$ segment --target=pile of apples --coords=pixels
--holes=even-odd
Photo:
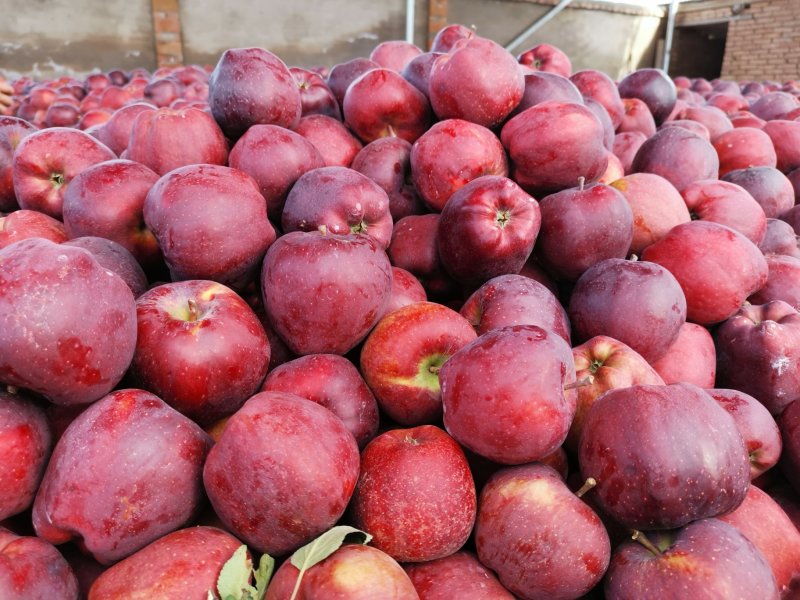
[[[290,68],[264,48],[228,49],[213,70],[196,66],[93,74],[84,80],[14,81],[14,103],[0,119],[0,562],[0,599],[346,599],[395,600],[726,598],[761,600],[800,597],[800,207],[800,83],[673,80],[657,69],[640,69],[616,83],[598,70],[573,71],[565,53],[539,44],[517,57],[463,25],[450,25],[438,34],[429,53],[400,40],[380,43],[369,56],[317,71]]]

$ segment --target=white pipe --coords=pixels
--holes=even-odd
[[[665,42],[664,49],[664,54],[662,62],[662,68],[665,73],[668,73],[673,40],[673,36],[676,16],[679,0],[671,0],[669,8]]]
[[[570,4],[571,0],[562,0],[533,22],[533,23],[504,47],[509,51],[511,51],[524,41],[528,37],[548,22]]]
[[[414,43],[414,32],[415,10],[415,0],[406,0],[406,13],[405,34],[405,38],[408,43]]]

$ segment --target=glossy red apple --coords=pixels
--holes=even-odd
[[[730,512],[742,502],[749,485],[749,461],[744,442],[732,417],[701,389],[690,384],[679,383],[666,386],[639,385],[611,390],[595,401],[586,416],[579,446],[580,469],[584,478],[593,477],[598,483],[591,493],[602,510],[624,526],[644,530],[677,528],[696,520]]]
[[[262,48],[232,48],[223,53],[209,79],[209,95],[208,100],[212,115],[229,138],[237,139],[251,126],[257,124],[272,124],[293,129],[301,116],[302,108],[300,93],[287,67],[277,56]]]
[[[140,113],[157,110],[154,105],[142,102],[138,102],[121,108],[113,113],[111,118],[98,129],[95,135],[99,140],[110,148],[113,152],[119,156],[125,151],[128,145],[133,124]]]
[[[44,239],[29,239],[11,245],[0,251],[0,288],[4,291],[0,296],[0,382],[30,389],[58,404],[87,404],[104,396],[120,381],[132,358],[135,345],[135,308],[133,294],[122,279],[103,268],[86,250],[61,246]]]
[[[431,51],[444,53],[450,52],[459,40],[468,40],[475,37],[475,29],[458,24],[451,24],[439,30],[436,34],[431,44]]]
[[[85,236],[72,239],[61,243],[67,246],[82,248],[90,252],[100,266],[117,275],[128,285],[135,298],[145,292],[148,286],[147,278],[142,268],[131,253],[115,242],[106,238],[91,236]]]
[[[12,175],[12,159],[16,149],[25,137],[36,131],[35,126],[20,118],[8,116],[0,116],[0,211],[10,211],[18,207],[14,189]]]
[[[764,304],[776,300],[782,300],[796,309],[800,309],[800,259],[790,256],[777,254],[771,255],[767,254],[766,259],[769,271],[767,282],[762,288],[750,296],[749,301],[753,304]],[[797,244],[795,240],[795,248]]]
[[[361,371],[384,412],[397,423],[410,426],[437,422],[442,413],[439,373],[442,366],[453,354],[476,338],[475,332],[468,321],[451,309],[436,303],[428,302],[419,302],[389,313],[379,321],[366,340],[360,354]]]
[[[687,320],[703,325],[709,325],[723,321],[735,313],[749,295],[762,287],[767,279],[767,265],[764,257],[755,245],[741,234],[727,227],[715,223],[698,221],[676,225],[660,240],[646,248],[641,256],[643,260],[657,263],[669,270],[679,282],[687,300]],[[731,271],[729,265],[738,265],[737,271]]]
[[[301,117],[313,114],[322,114],[341,120],[341,113],[339,104],[325,80],[318,73],[297,67],[291,67],[289,70],[297,85],[300,93],[302,112]]]
[[[292,232],[279,237],[264,259],[261,277],[261,287],[265,308],[274,329],[293,352],[300,355],[320,353],[345,354],[363,339],[384,313],[391,291],[391,266],[385,252],[372,238],[362,235],[339,235],[319,232]],[[297,278],[300,271],[304,277]]]
[[[694,181],[683,188],[681,194],[691,215],[693,220],[719,223],[739,232],[756,245],[760,244],[766,231],[766,215],[763,209],[747,191],[737,184],[715,179]]]
[[[479,336],[489,331],[512,325],[535,325],[552,332],[563,338],[569,345],[571,327],[567,314],[555,296],[546,286],[531,278],[520,274],[510,274],[496,277],[487,281],[466,300],[460,311],[475,329]]]
[[[359,372],[351,362],[342,356],[330,354],[313,354],[286,362],[270,371],[260,390],[292,393],[322,405],[340,418],[362,448],[378,431],[379,420],[378,407],[374,396]]]
[[[514,600],[514,596],[504,588],[492,571],[481,564],[472,552],[460,551],[447,557],[423,563],[413,563],[404,565],[405,570],[422,600],[449,600],[456,597],[462,600]]]
[[[95,164],[117,158],[111,150],[89,135],[76,129],[56,127],[35,132],[23,139],[14,154],[12,165],[14,190],[20,207],[39,211],[58,219],[62,216],[63,195],[67,186],[80,172]]]
[[[777,155],[777,168],[783,172],[788,173],[796,169],[800,168],[800,150],[798,150],[798,144],[800,141],[800,121],[773,120],[764,125],[763,130],[771,139]]]
[[[461,548],[472,531],[477,508],[474,482],[463,450],[446,432],[432,425],[424,425],[411,429],[393,429],[374,438],[362,452],[359,480],[350,505],[351,516],[355,526],[374,535],[371,544],[401,562],[423,562],[448,556]]]
[[[615,130],[620,126],[624,112],[624,107],[616,85],[610,77],[603,72],[589,69],[576,72],[569,76],[570,80],[579,90],[584,98],[591,98],[604,106],[608,113]]]
[[[687,322],[682,325],[676,338],[667,351],[660,359],[651,363],[653,367],[667,384],[686,382],[705,388],[710,388],[714,386],[716,377],[716,352],[713,339],[708,330],[703,326]]]
[[[78,582],[73,571],[65,559],[53,545],[37,537],[29,536],[19,536],[0,526],[0,597],[11,599],[20,598],[32,599],[37,598],[52,600],[77,600],[79,596]]]
[[[349,167],[355,157],[364,145],[338,120],[324,115],[310,115],[302,118],[293,130],[311,142],[321,155],[325,166],[336,166]]]
[[[61,243],[69,239],[62,222],[43,213],[34,210],[19,209],[5,216],[0,216],[0,250],[20,240],[32,238],[43,238],[56,243]]]
[[[392,290],[390,298],[386,308],[386,314],[392,312],[410,304],[427,301],[427,295],[424,288],[417,278],[405,269],[392,266]]]
[[[768,218],[765,236],[759,247],[764,255],[777,254],[796,258],[800,258],[800,247],[798,243],[797,235],[791,225],[781,220],[772,218]]]
[[[393,222],[389,207],[389,198],[383,189],[368,177],[352,169],[334,166],[310,170],[299,177],[288,194],[281,217],[282,230],[286,233],[294,231],[312,231],[324,226],[332,234],[363,234],[373,239],[380,247],[387,248],[390,242]]]
[[[745,189],[761,206],[768,218],[779,218],[794,207],[795,201],[795,196],[790,179],[775,168],[767,167],[750,167],[731,171],[724,175],[721,179],[738,185]]]
[[[572,68],[571,61],[565,52],[550,44],[543,43],[535,46],[521,53],[517,58],[519,63],[537,71],[547,72],[556,74],[566,78],[571,76]]]
[[[529,258],[538,234],[542,220],[538,202],[510,179],[501,176],[487,175],[473,180],[454,193],[445,204],[438,224],[437,241],[439,256],[445,268],[456,281],[467,284],[480,284],[496,276],[517,273]]]
[[[217,165],[190,165],[172,171],[157,181],[147,194],[143,207],[144,221],[158,241],[173,280],[194,279],[208,279],[231,285],[241,284],[257,273],[266,250],[276,238],[275,230],[268,220],[266,202],[254,180],[242,171]]]
[[[677,98],[677,91],[673,82],[665,72],[659,69],[646,68],[638,69],[621,80],[618,87],[621,98],[636,98],[641,100],[645,103],[655,119],[657,126],[665,121],[674,108]]]
[[[625,98],[623,101],[624,113],[621,122],[616,131],[622,133],[639,132],[648,138],[652,136],[656,133],[656,124],[652,114],[645,103],[637,98]]]
[[[38,536],[57,545],[78,537],[89,553],[102,564],[110,564],[133,553],[166,534],[185,525],[197,514],[202,500],[202,467],[212,441],[199,427],[155,396],[142,390],[128,389],[114,392],[98,401],[76,418],[57,443],[34,502],[33,523]]]
[[[496,127],[505,119],[521,100],[524,89],[524,77],[514,57],[504,48],[490,39],[476,36],[456,43],[449,52],[436,60],[431,70],[429,95],[432,108],[439,119],[462,119],[488,127]]]
[[[628,175],[632,173],[632,163],[638,150],[647,139],[646,135],[638,131],[631,132],[616,133],[612,149],[613,153],[618,157],[623,167],[624,174]]]
[[[504,464],[519,464],[538,460],[551,453],[563,443],[576,410],[576,392],[564,386],[574,383],[574,365],[570,348],[559,336],[533,325],[517,325],[490,331],[456,353],[442,366],[439,376],[441,385],[445,428],[462,446],[493,461]],[[485,418],[491,412],[492,419]]]
[[[331,69],[327,79],[327,83],[333,94],[340,106],[342,105],[346,91],[350,84],[363,74],[372,69],[377,68],[381,68],[379,64],[367,58],[359,57],[346,62],[334,65]]]
[[[572,493],[555,470],[540,463],[502,469],[491,478],[481,493],[475,532],[477,553],[481,563],[495,571],[503,585],[517,597],[528,600],[539,598],[565,599],[581,597],[600,582],[609,563],[611,550],[608,534],[600,519],[591,508]]]
[[[359,454],[355,439],[338,417],[320,405],[292,394],[277,392],[261,392],[252,397],[228,421],[219,440],[209,452],[203,475],[206,491],[214,509],[226,527],[251,547],[274,556],[284,556],[308,542],[334,525],[343,514],[355,486],[359,471]]]
[[[747,127],[741,127],[729,131],[715,138],[713,144],[720,159],[720,177],[731,171],[752,167],[775,167],[777,163],[777,156],[772,141],[766,133],[759,129]]]
[[[644,172],[657,174],[668,180],[680,191],[694,181],[705,179],[717,179],[719,169],[719,159],[713,146],[706,140],[694,133],[682,128],[670,127],[657,132],[640,146],[631,166],[633,172]]]

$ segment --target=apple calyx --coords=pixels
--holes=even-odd
[[[351,233],[356,234],[366,234],[368,227],[367,223],[363,219],[356,224],[350,226]]]
[[[328,230],[327,226],[323,224],[324,225],[319,225],[317,229],[323,236],[326,236],[328,234]]]
[[[565,391],[567,391],[594,384],[594,377],[590,375],[585,377],[570,384],[565,385],[562,389]]]
[[[648,550],[655,556],[658,557],[662,555],[662,552],[646,537],[644,533],[638,530],[631,530],[632,534],[631,536],[633,540],[638,542]]]
[[[590,373],[595,374],[599,368],[603,366],[604,362],[603,360],[597,359],[593,359],[589,367],[589,369]]]
[[[54,187],[57,189],[64,185],[65,181],[64,175],[60,173],[53,173],[50,178],[50,180]]]
[[[597,480],[592,477],[588,477],[580,489],[575,493],[578,498],[580,498],[597,485]]]
[[[496,223],[500,228],[504,228],[508,224],[510,220],[510,211],[507,209],[499,209],[496,213],[496,220],[495,218]]]

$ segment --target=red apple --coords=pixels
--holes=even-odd
[[[625,98],[623,101],[624,114],[620,124],[615,131],[620,133],[631,132],[640,132],[648,138],[652,137],[656,132],[656,124],[652,114],[646,104],[641,100],[637,98]]]
[[[512,112],[512,116],[538,104],[548,101],[583,104],[584,100],[579,90],[566,76],[544,71],[536,71],[525,75],[525,86],[523,96],[520,102]],[[613,137],[613,126],[610,126],[611,133]]]
[[[64,558],[53,545],[37,537],[27,536],[19,536],[0,526],[0,597],[10,599],[32,599],[39,598],[51,600],[77,600],[79,596],[78,582],[74,573]]]
[[[430,89],[430,74],[434,63],[442,53],[430,51],[419,55],[409,61],[401,72],[401,75],[428,98]]]
[[[225,165],[228,157],[228,149],[221,129],[210,115],[199,109],[190,107],[183,109],[160,108],[154,111],[142,111],[133,123],[128,144],[123,157],[147,166],[159,175],[163,175],[180,167],[197,164]],[[175,139],[180,139],[181,143],[175,143]]]
[[[203,474],[206,491],[214,509],[226,527],[251,547],[274,556],[284,556],[308,542],[334,525],[343,514],[355,486],[359,471],[359,454],[355,439],[341,420],[325,407],[291,394],[276,392],[261,392],[252,397],[228,421],[219,440],[209,452]]]
[[[455,597],[461,600],[514,600],[514,596],[502,586],[493,572],[481,564],[472,552],[460,551],[447,557],[423,563],[413,563],[404,565],[405,570],[422,600],[450,600]]]
[[[324,232],[292,232],[279,237],[264,259],[261,277],[261,287],[265,308],[274,329],[292,351],[300,355],[320,353],[345,354],[358,344],[384,314],[391,290],[391,266],[383,249],[368,235],[337,235]]]
[[[314,114],[322,114],[337,119],[341,119],[340,106],[324,79],[318,73],[297,67],[291,67],[289,70],[298,87],[300,95],[302,108],[302,116]]]
[[[564,389],[565,385],[574,383],[574,365],[570,348],[559,336],[533,325],[517,325],[494,330],[484,334],[452,356],[442,367],[440,373],[445,428],[462,446],[493,461],[504,464],[519,464],[538,460],[551,453],[563,443],[576,409],[576,395],[573,389]]]
[[[369,59],[376,63],[382,67],[400,73],[411,60],[422,53],[422,50],[414,44],[404,41],[398,40],[393,40],[378,43],[370,54]]]
[[[781,458],[781,468],[788,481],[796,491],[800,490],[800,402],[792,401],[778,418],[778,423],[780,427],[780,432],[784,448],[783,456]]]
[[[450,197],[459,189],[471,181],[483,175],[505,176],[509,173],[505,152],[497,137],[488,129],[480,125],[459,119],[448,119],[440,122],[431,127],[413,146],[411,152],[411,171],[414,185],[418,193],[429,207],[436,211],[441,211]]]
[[[740,127],[722,134],[714,139],[713,144],[720,159],[720,177],[731,171],[752,167],[775,167],[777,163],[777,156],[771,140],[767,134],[760,129],[745,127]]]
[[[673,82],[665,72],[659,69],[645,68],[639,69],[628,75],[619,83],[618,87],[621,98],[636,98],[641,100],[645,103],[652,114],[658,126],[665,121],[672,111],[677,99],[677,91]]]
[[[139,102],[124,107],[114,112],[111,118],[98,129],[95,136],[103,143],[107,145],[115,154],[120,155],[126,150],[130,139],[130,134],[136,119],[140,113],[156,111],[156,107],[147,103]]]
[[[18,206],[14,189],[12,175],[12,158],[17,148],[24,138],[37,130],[35,126],[20,118],[8,116],[0,116],[0,211],[12,211]]]
[[[743,500],[749,485],[749,461],[744,442],[732,417],[701,389],[690,384],[679,383],[667,386],[639,385],[611,390],[595,401],[587,413],[579,445],[580,470],[584,478],[592,477],[598,483],[591,493],[603,511],[626,527],[645,530],[681,527],[695,520],[727,513],[736,508]]]
[[[468,40],[475,37],[475,29],[458,24],[451,24],[439,30],[436,34],[431,44],[431,51],[444,53],[450,52],[459,40]]]
[[[321,155],[325,166],[336,166],[349,167],[355,157],[364,145],[338,120],[324,115],[317,115],[304,116],[293,130],[311,142]]]
[[[781,455],[782,446],[780,432],[774,419],[763,405],[753,397],[737,390],[723,389],[706,389],[707,393],[719,403],[733,418],[745,442],[750,462],[750,477],[751,481],[776,465]]]
[[[338,103],[340,107],[343,103],[346,91],[351,83],[363,74],[372,69],[377,68],[381,68],[379,64],[367,58],[359,57],[346,62],[335,65],[331,69],[327,79],[327,83]]]
[[[170,533],[109,568],[94,582],[88,595],[89,600],[102,600],[106,598],[125,599],[139,597],[179,597],[185,600],[207,600],[209,592],[217,589],[217,582],[223,566],[233,555],[241,543],[229,533],[213,527],[200,526],[183,529]]]
[[[386,314],[392,312],[410,304],[427,301],[427,296],[424,288],[417,278],[405,269],[392,266],[392,289],[390,298],[386,308]]]
[[[131,253],[123,247],[115,242],[105,238],[93,236],[85,236],[76,238],[63,242],[63,245],[85,249],[91,253],[100,266],[117,275],[128,285],[135,298],[145,292],[148,286],[147,278],[142,268]]]
[[[783,172],[788,173],[796,169],[800,168],[800,150],[797,149],[800,142],[800,121],[773,120],[764,125],[763,130],[771,139],[775,149],[777,157],[777,168]]]
[[[760,244],[766,231],[766,216],[764,210],[744,188],[728,181],[720,181],[716,179],[694,181],[683,188],[681,194],[691,215],[693,220],[711,222],[727,226],[743,235],[756,245]]]
[[[244,172],[223,166],[202,164],[182,167],[162,176],[147,194],[143,207],[144,221],[158,241],[173,280],[194,279],[208,279],[231,285],[241,284],[256,273],[267,249],[277,236],[267,217],[266,201],[261,194],[255,181]]]
[[[553,73],[567,78],[571,76],[572,66],[569,58],[563,51],[556,47],[545,43],[537,45],[522,53],[517,58],[519,63],[537,71]]]
[[[632,167],[633,172],[646,172],[660,175],[669,181],[680,191],[694,181],[705,179],[717,179],[719,169],[719,159],[713,146],[706,140],[694,133],[682,128],[670,127],[659,131],[642,144],[633,160]]]
[[[13,184],[19,206],[25,209],[37,210],[55,218],[61,219],[64,192],[69,183],[81,172],[92,165],[117,158],[112,151],[94,138],[84,132],[69,128],[56,127],[35,132],[25,137],[19,145],[13,157]]]
[[[463,450],[446,432],[432,425],[423,425],[412,429],[393,429],[374,438],[362,452],[360,474],[350,507],[354,526],[373,534],[372,544],[400,562],[424,562],[449,556],[462,547],[472,531],[477,508],[474,482]]]
[[[791,256],[766,254],[766,259],[769,271],[767,281],[762,288],[750,296],[748,300],[753,304],[764,304],[776,300],[782,300],[796,309],[800,309],[800,259]]]
[[[767,167],[749,167],[728,172],[722,179],[728,182],[734,183],[745,189],[761,206],[768,218],[779,218],[794,207],[795,199],[791,181],[782,173],[775,168]]]
[[[652,363],[653,368],[658,372],[666,384],[685,382],[705,388],[710,388],[714,386],[716,377],[716,352],[712,336],[706,328],[700,325],[687,322],[682,325],[675,340],[660,359]]]
[[[542,221],[538,203],[511,180],[502,176],[486,175],[473,180],[457,191],[449,198],[442,211],[437,230],[437,240],[439,256],[445,268],[456,281],[468,284],[480,284],[496,276],[517,273],[524,265],[531,253]]]
[[[154,235],[144,223],[143,208],[146,195],[158,179],[158,175],[146,166],[129,160],[114,160],[97,164],[80,173],[68,187],[64,195],[63,210],[64,226],[69,237],[100,236],[116,242],[128,250],[146,268],[154,266],[161,261],[161,251]]]
[[[727,227],[715,223],[698,221],[680,224],[674,227],[660,240],[647,247],[642,254],[642,259],[659,264],[669,270],[679,282],[687,300],[687,320],[703,325],[709,325],[723,321],[735,313],[749,295],[761,288],[767,280],[768,269],[764,257],[755,245],[741,234]],[[729,265],[738,265],[734,272]]]
[[[272,124],[293,129],[301,117],[302,107],[300,93],[286,65],[275,55],[261,48],[233,48],[223,53],[209,79],[209,105],[214,118],[229,138],[237,139],[251,126],[257,124]]]
[[[624,112],[624,107],[616,85],[608,75],[600,71],[590,69],[576,72],[569,76],[571,81],[579,90],[584,98],[590,98],[600,103],[606,108],[615,130],[620,126]]]
[[[43,238],[58,244],[66,241],[68,237],[63,224],[59,221],[43,213],[33,210],[19,209],[5,216],[0,216],[0,250],[20,240],[32,238]]]
[[[38,536],[58,545],[77,537],[99,563],[109,564],[130,555],[166,534],[185,525],[199,510],[202,498],[202,467],[212,441],[197,425],[175,411],[154,395],[141,390],[127,389],[113,392],[91,406],[73,421],[56,445],[33,505],[33,523]]]
[[[544,598],[563,600],[581,597],[600,582],[609,564],[611,550],[608,534],[600,519],[591,508],[572,493],[554,469],[539,464],[502,469],[491,478],[481,493],[475,532],[477,553],[481,563],[495,571],[503,585],[519,598],[529,600]]]
[[[764,238],[759,246],[760,250],[766,255],[773,254],[778,254],[796,258],[800,258],[800,247],[798,243],[797,235],[791,225],[782,220],[771,218],[767,218],[767,226]]]
[[[381,248],[387,248],[390,242],[393,222],[389,207],[389,198],[382,188],[366,176],[354,170],[344,167],[333,166],[313,169],[300,176],[292,187],[286,199],[281,219],[282,230],[286,233],[294,231],[311,231],[323,227],[333,234],[362,234],[372,238]]]
[[[103,268],[86,250],[67,247],[42,239],[29,239],[11,245],[0,251],[0,288],[3,292],[0,296],[0,382],[30,389],[58,404],[84,404],[93,402],[106,394],[120,381],[132,358],[135,345],[135,308],[133,294],[122,279]]]
[[[616,133],[612,148],[613,153],[619,158],[623,168],[623,172],[627,175],[632,174],[632,163],[638,150],[647,139],[646,135],[638,131]]]
[[[439,375],[441,367],[453,354],[476,338],[475,332],[468,321],[450,308],[432,302],[419,302],[389,313],[379,321],[366,340],[360,354],[361,371],[384,412],[395,421],[403,425],[416,425],[435,422],[441,417],[442,409]]]

